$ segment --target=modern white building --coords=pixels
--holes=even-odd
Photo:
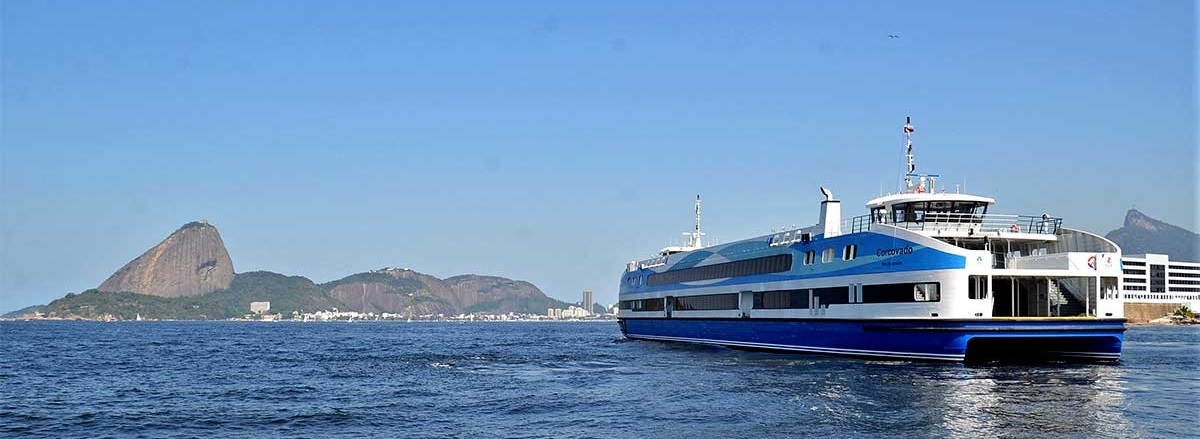
[[[263,314],[269,312],[270,308],[270,302],[267,302],[250,302],[250,309],[251,313],[258,314]]]
[[[1146,303],[1186,303],[1191,310],[1200,310],[1200,262],[1192,262],[1170,261],[1168,255],[1158,254],[1146,254],[1142,255],[1126,255],[1122,257],[1122,298],[1125,302]]]

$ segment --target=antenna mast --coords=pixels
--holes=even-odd
[[[687,237],[686,247],[693,249],[703,248],[702,240],[702,236],[705,235],[701,230],[701,200],[700,195],[697,195],[695,205],[695,222],[694,229],[691,233],[686,232],[682,234]]]
[[[911,117],[906,117],[906,122],[903,127],[903,131],[905,135],[906,145],[907,170],[904,179],[906,190],[912,191],[913,187],[912,177],[915,176],[915,170],[914,157],[912,149],[912,144],[911,135],[915,128],[911,124]]]

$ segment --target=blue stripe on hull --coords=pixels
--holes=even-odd
[[[1054,357],[1111,360],[1119,359],[1124,329],[1123,320],[929,320],[729,319],[621,318],[621,327],[627,338],[687,342],[757,349],[821,353],[843,355],[952,361],[965,361],[970,348],[972,355],[1001,358],[1010,354],[1018,355],[1036,353]]]

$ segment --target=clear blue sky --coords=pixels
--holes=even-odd
[[[902,117],[914,116],[918,168],[998,199],[997,211],[1064,216],[1069,226],[1104,233],[1119,226],[1128,208],[1195,230],[1197,221],[1196,19],[1192,2],[871,2],[867,3],[733,2],[249,2],[239,1],[53,2],[4,0],[0,16],[0,310],[10,310],[98,286],[108,275],[188,221],[206,219],[219,227],[238,271],[269,270],[327,281],[381,266],[402,266],[443,277],[464,273],[492,274],[531,281],[553,297],[575,301],[582,289],[593,289],[599,301],[612,302],[624,262],[649,256],[690,228],[693,195],[704,194],[706,231],[724,242],[816,220],[820,185],[831,187],[851,216],[883,186],[894,188],[900,166]]]

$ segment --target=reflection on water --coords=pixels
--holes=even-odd
[[[943,427],[956,436],[1011,437],[1018,431],[1030,437],[1135,437],[1132,425],[1120,410],[1123,403],[1122,368],[1110,365],[1096,365],[1078,366],[1062,365],[1058,367],[1005,366],[965,368],[947,373],[940,386],[930,383],[925,387],[944,392]]]

